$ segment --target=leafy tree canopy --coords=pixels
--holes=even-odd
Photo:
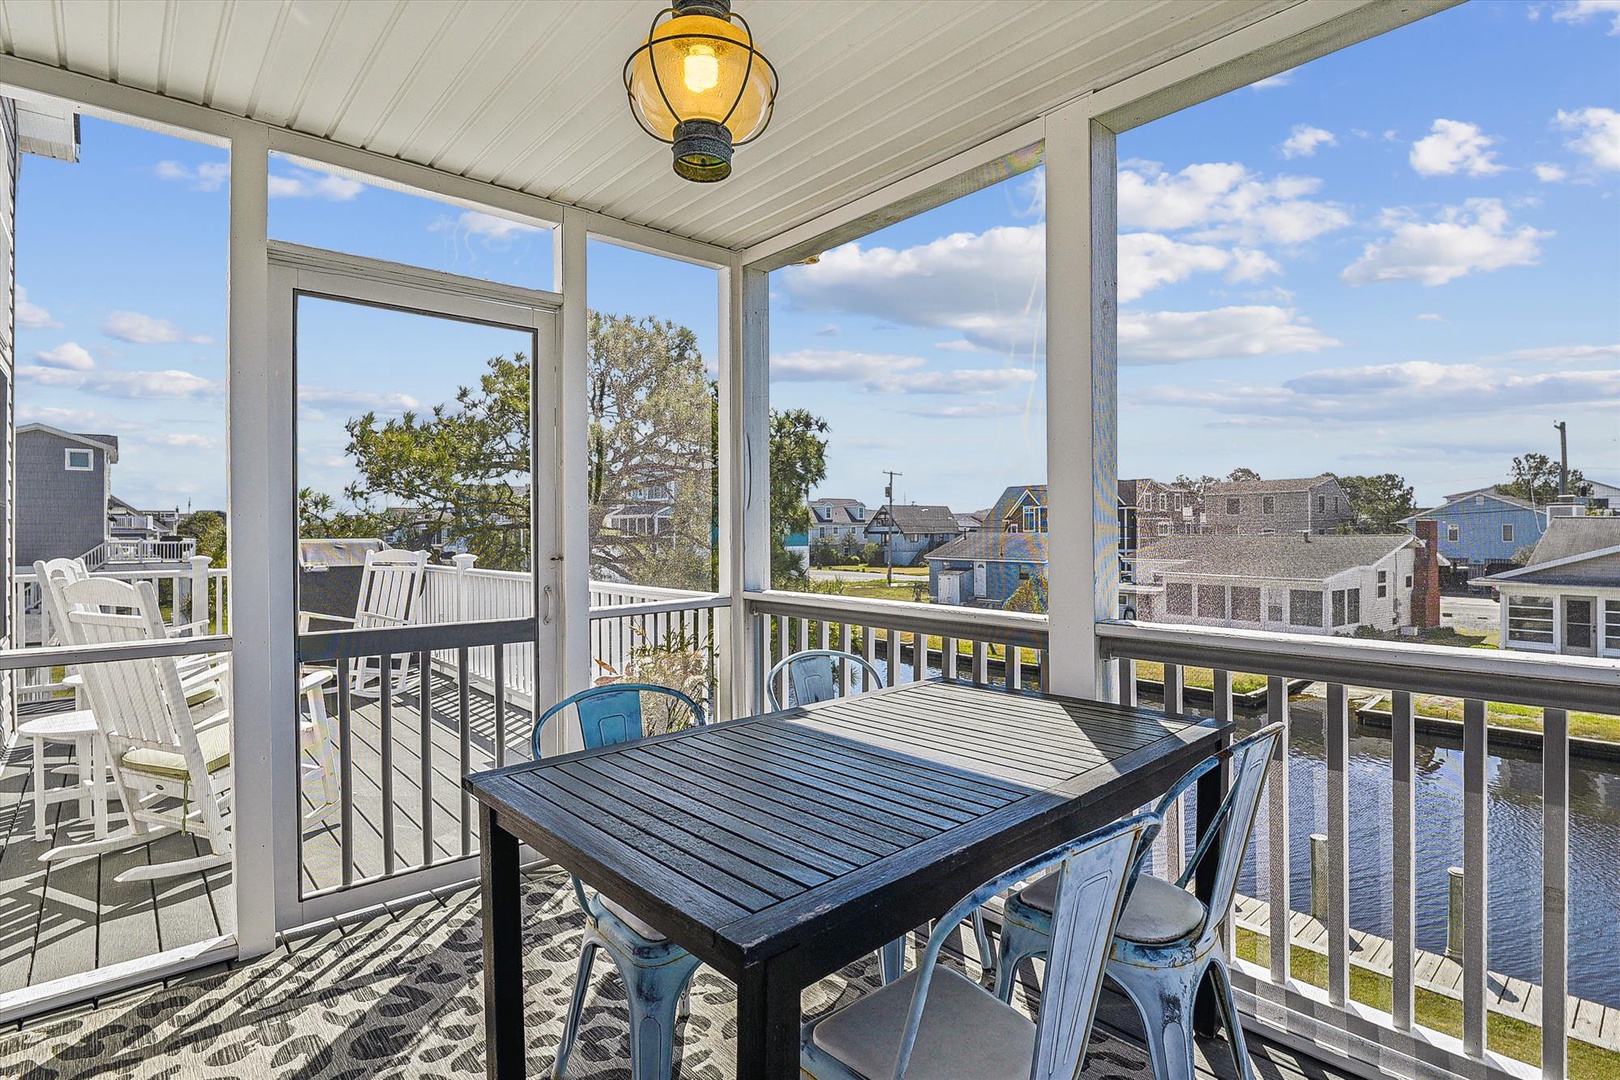
[[[175,534],[196,540],[197,553],[209,557],[213,566],[222,567],[227,564],[227,535],[225,518],[220,512],[211,510],[191,513],[181,518],[176,525]]]
[[[1259,473],[1251,469],[1244,467],[1238,467],[1230,472],[1226,478],[1228,482],[1237,482],[1258,481],[1262,479]]]
[[[1511,482],[1495,485],[1497,493],[1514,497],[1539,505],[1546,504],[1558,496],[1560,467],[1558,462],[1541,453],[1530,453],[1513,459]],[[1571,468],[1569,472],[1569,489],[1572,494],[1578,492],[1586,480],[1579,469]]]
[[[1338,480],[1348,497],[1353,517],[1345,531],[1364,534],[1387,534],[1405,531],[1400,520],[1418,512],[1413,489],[1400,475],[1391,473],[1369,476],[1339,476]]]

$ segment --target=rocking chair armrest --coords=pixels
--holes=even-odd
[[[299,633],[312,633],[312,623],[316,621],[347,624],[354,627],[356,620],[352,617],[314,612],[299,612]]]
[[[197,636],[207,633],[210,624],[206,618],[172,625],[167,633],[170,638]]]

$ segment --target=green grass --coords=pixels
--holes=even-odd
[[[1232,689],[1234,693],[1243,694],[1264,688],[1268,681],[1266,676],[1241,673],[1232,673]],[[1213,673],[1211,669],[1199,668],[1183,668],[1184,686],[1209,690],[1213,690]],[[1162,683],[1164,678],[1164,665],[1154,662],[1136,661],[1136,674],[1138,679]]]
[[[1540,1065],[1541,1028],[1506,1015],[1487,1013],[1487,1043],[1493,1051],[1533,1065]],[[1571,1038],[1567,1043],[1569,1080],[1611,1080],[1620,1074],[1620,1054]],[[1462,1002],[1422,988],[1414,988],[1414,1011],[1417,1024],[1459,1038],[1462,1034]],[[1352,965],[1350,969],[1350,999],[1385,1012],[1392,1011],[1393,983],[1389,977]],[[1323,989],[1327,985],[1327,957],[1319,953],[1297,947],[1290,949],[1290,972],[1294,979]],[[1269,964],[1269,939],[1265,936],[1241,927],[1236,932],[1237,957],[1262,966]]]
[[[1543,732],[1543,710],[1539,707],[1513,703],[1487,702],[1486,715],[1488,726],[1536,732]],[[1574,711],[1568,713],[1569,732],[1572,736],[1608,742],[1620,742],[1620,716]],[[1414,702],[1414,710],[1418,716],[1457,721],[1463,720],[1463,700],[1458,698],[1434,695],[1419,695]],[[1390,705],[1388,696],[1378,698],[1371,708],[1386,711]]]

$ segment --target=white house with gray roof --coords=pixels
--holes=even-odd
[[[1138,621],[1181,623],[1324,635],[1352,633],[1360,627],[1404,631],[1414,628],[1413,593],[1417,538],[1409,535],[1305,535],[1280,533],[1237,536],[1197,536],[1164,538],[1138,550],[1135,581],[1121,588]]]
[[[1501,640],[1505,648],[1573,655],[1620,657],[1620,517],[1551,517],[1526,566],[1473,580],[1473,584],[1494,588],[1500,598]]]

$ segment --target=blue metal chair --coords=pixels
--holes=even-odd
[[[1221,925],[1229,917],[1242,861],[1252,831],[1269,763],[1276,751],[1283,725],[1272,723],[1197,766],[1173,787],[1156,809],[1159,816],[1205,774],[1229,760],[1232,766],[1231,788],[1182,874],[1174,884],[1148,876],[1140,877],[1114,933],[1107,974],[1124,988],[1142,1016],[1155,1076],[1160,1080],[1194,1080],[1193,1015],[1196,994],[1206,973],[1214,980],[1215,996],[1242,1080],[1256,1080],[1233,1000]],[[1025,959],[1049,953],[1057,882],[1049,878],[1034,883],[1006,900],[995,994],[1003,1001],[1010,1001],[1017,968]],[[1186,888],[1218,836],[1221,846],[1210,903],[1206,906]],[[1138,869],[1148,854],[1149,843],[1143,842],[1135,858]]]
[[[575,1041],[597,949],[610,955],[625,985],[629,1009],[632,1080],[669,1080],[673,1070],[674,1035],[677,1018],[685,1009],[685,995],[700,960],[665,937],[660,932],[608,898],[589,892],[577,876],[572,877],[576,897],[587,918],[570,1008],[552,1072],[553,1080],[561,1080]],[[596,687],[568,697],[541,715],[532,736],[533,758],[542,758],[542,734],[547,723],[566,708],[574,708],[586,750],[637,740],[645,736],[642,706],[642,694],[665,695],[690,710],[694,724],[706,723],[701,707],[683,692],[650,684],[630,683]]]
[[[994,1080],[1074,1078],[1080,1074],[1103,979],[1110,939],[1139,864],[1134,853],[1160,826],[1155,814],[1139,814],[1067,843],[979,887],[936,923],[919,966],[900,980],[804,1026],[801,1039],[801,1075],[816,1080]],[[938,954],[961,921],[989,899],[1043,873],[1054,883],[1055,942],[1037,1023],[952,969],[936,969]]]
[[[879,689],[885,688],[885,681],[874,665],[856,653],[822,649],[801,651],[785,658],[772,668],[766,678],[767,694],[773,711],[786,707],[778,697],[777,688],[780,674],[786,670],[793,705],[805,705],[833,699],[839,696],[847,675],[854,670],[859,677],[869,677]]]

